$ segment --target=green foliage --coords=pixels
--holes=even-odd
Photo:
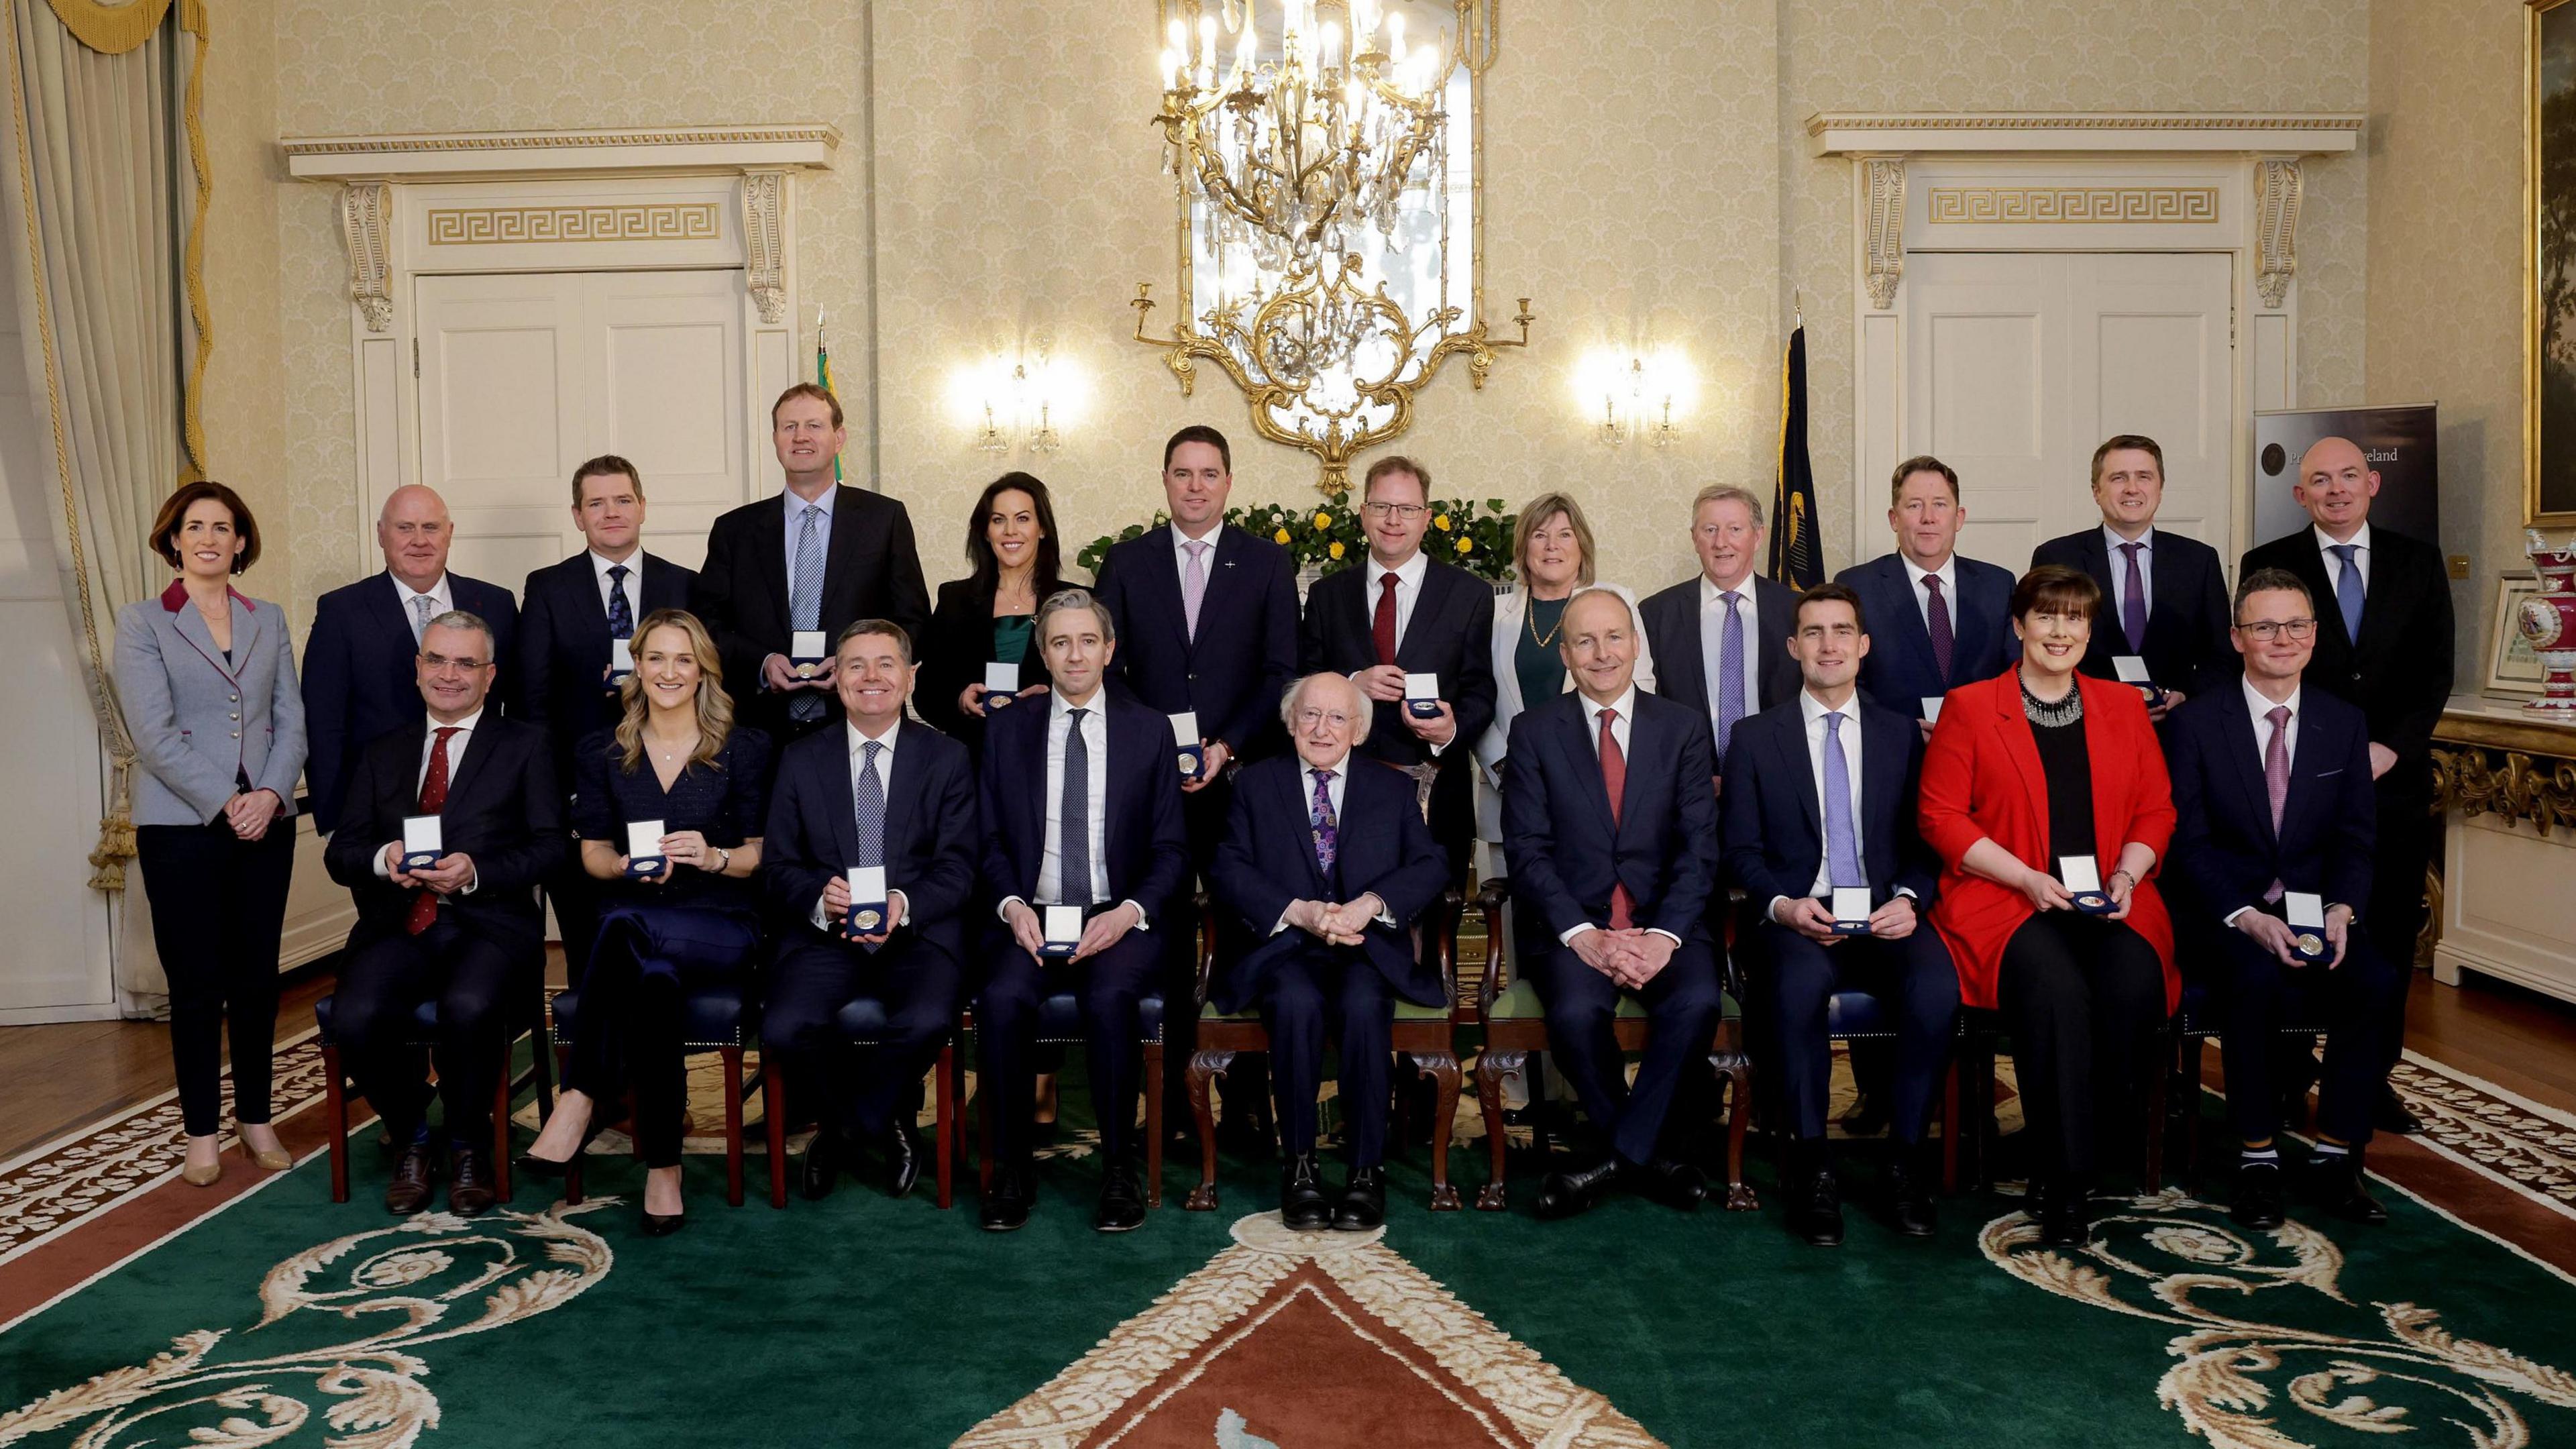
[[[1296,508],[1276,503],[1229,509],[1225,521],[1288,548],[1299,567],[1329,572],[1362,559],[1367,541],[1362,520],[1345,496],[1308,508]],[[1430,555],[1489,580],[1502,581],[1512,577],[1511,542],[1516,515],[1505,512],[1504,500],[1434,499],[1423,546]],[[1158,511],[1150,522],[1134,524],[1088,543],[1077,555],[1077,563],[1095,573],[1110,547],[1168,522],[1168,514]]]

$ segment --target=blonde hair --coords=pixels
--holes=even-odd
[[[1537,496],[1521,508],[1514,526],[1513,565],[1525,586],[1528,580],[1528,552],[1531,539],[1538,529],[1559,515],[1566,519],[1574,535],[1580,554],[1576,584],[1579,589],[1595,583],[1595,550],[1593,534],[1579,505],[1568,493],[1552,491]]]
[[[701,671],[695,706],[699,740],[689,762],[713,764],[732,728],[735,707],[722,683],[721,661],[712,638],[700,620],[685,610],[665,608],[649,612],[638,625],[632,640],[639,647],[657,627],[677,628],[687,636],[690,650]],[[650,711],[639,670],[629,673],[619,686],[623,715],[613,734],[624,769],[632,773],[643,762],[642,725]]]

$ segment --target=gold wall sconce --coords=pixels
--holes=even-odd
[[[952,377],[951,407],[958,420],[971,430],[974,449],[998,457],[1021,448],[1034,457],[1053,454],[1062,447],[1061,425],[1077,412],[1087,392],[1081,373],[1042,351],[1021,358],[999,354],[959,368]]]
[[[1573,389],[1578,406],[1596,438],[1613,449],[1638,440],[1659,448],[1668,447],[1681,436],[1680,422],[1696,399],[1696,379],[1685,358],[1671,348],[1639,356],[1601,347],[1586,354],[1575,371]]]

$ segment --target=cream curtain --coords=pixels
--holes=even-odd
[[[51,443],[55,536],[92,705],[113,766],[112,786],[94,862],[93,887],[121,891],[134,837],[126,800],[134,755],[106,665],[116,609],[157,590],[163,570],[144,539],[157,508],[190,464],[189,395],[206,346],[200,288],[190,285],[205,188],[193,105],[203,46],[202,3],[182,3],[182,21],[198,20],[185,80],[177,63],[181,37],[162,24],[171,0],[0,0],[8,9],[3,68],[10,95],[11,146],[0,157],[7,253],[16,271],[21,327],[40,431]],[[148,951],[119,951],[118,989],[128,1011],[155,1010],[166,983]]]

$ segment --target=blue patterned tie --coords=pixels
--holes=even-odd
[[[807,504],[802,512],[795,552],[790,604],[792,631],[819,630],[824,567],[824,540],[820,529],[822,510],[819,505]],[[793,695],[789,703],[790,719],[803,723],[821,719],[827,710],[820,693],[802,689]]]
[[[1328,790],[1333,772],[1318,769],[1310,771],[1315,781],[1313,804],[1310,821],[1318,864],[1323,877],[1331,882],[1338,852],[1338,826]]]
[[[880,741],[864,741],[862,761],[853,783],[858,858],[853,864],[859,867],[880,867],[884,865],[885,796],[877,762],[885,747]]]
[[[1720,651],[1716,717],[1716,748],[1719,759],[1723,760],[1733,728],[1746,712],[1743,633],[1740,612],[1741,594],[1730,590],[1723,597],[1727,612]]]
[[[2340,567],[2336,587],[2338,605],[2349,642],[2357,644],[2362,625],[2365,599],[2365,582],[2355,560],[2359,545],[2346,543],[2329,546],[2331,551],[2339,557]]]
[[[624,564],[615,564],[607,570],[610,586],[607,611],[608,628],[612,639],[631,640],[635,625],[632,608],[623,583],[631,571]]]
[[[1824,746],[1824,797],[1829,884],[1837,888],[1866,886],[1867,880],[1860,863],[1853,816],[1852,788],[1847,759],[1839,741],[1839,730],[1844,718],[1841,711],[1825,714],[1826,734]]]
[[[1084,721],[1090,710],[1075,707],[1068,712],[1070,721],[1065,745],[1060,801],[1059,887],[1060,905],[1087,905],[1093,903],[1088,789],[1089,785],[1089,747],[1084,732]]]

